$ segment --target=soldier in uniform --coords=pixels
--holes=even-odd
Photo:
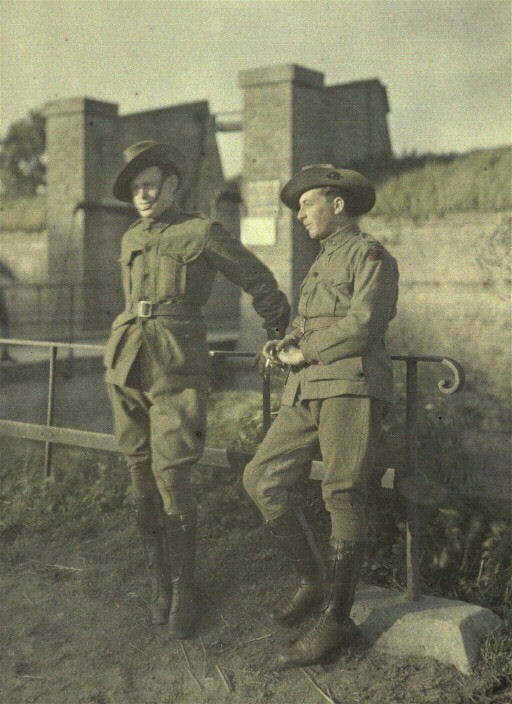
[[[262,317],[270,338],[283,337],[289,318],[289,305],[268,268],[217,223],[207,218],[182,212],[175,206],[175,194],[186,170],[181,152],[170,145],[145,140],[131,146],[124,153],[126,163],[115,181],[113,192],[118,199],[134,204],[140,217],[123,235],[120,260],[126,308],[114,321],[105,352],[106,382],[112,406],[116,438],[130,469],[137,524],[143,540],[152,587],[151,615],[153,624],[168,624],[170,637],[183,638],[191,633],[197,612],[193,581],[196,525],[196,510],[191,488],[191,469],[203,453],[206,427],[206,401],[209,382],[209,357],[202,309],[210,296],[215,275],[220,272],[251,295],[256,312]]]
[[[273,544],[291,559],[300,578],[295,592],[279,601],[270,615],[281,624],[292,625],[321,606],[315,627],[277,657],[278,668],[319,662],[327,653],[350,642],[356,630],[350,614],[363,557],[367,526],[367,501],[370,488],[378,482],[373,462],[384,408],[392,401],[392,367],[383,342],[388,323],[395,316],[398,291],[397,263],[381,244],[360,231],[354,217],[370,211],[375,201],[374,188],[364,176],[354,171],[335,168],[329,165],[314,165],[305,168],[284,185],[281,200],[296,213],[311,239],[319,241],[319,253],[302,284],[297,314],[290,333],[284,339],[269,341],[262,350],[270,364],[289,365],[290,369],[277,418],[244,473],[244,486],[263,515]],[[322,498],[331,519],[331,535],[325,584],[315,555],[319,554],[301,506],[292,500],[291,489],[309,474],[310,464],[319,445],[323,460]]]

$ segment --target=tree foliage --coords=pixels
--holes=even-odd
[[[45,175],[46,169],[44,161],[45,143],[45,120],[42,114],[36,111],[31,111],[27,117],[11,124],[5,137],[1,142],[0,157],[0,176],[3,194],[11,197],[28,196],[37,194],[45,184]]]

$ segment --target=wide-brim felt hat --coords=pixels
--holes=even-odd
[[[132,202],[131,181],[140,171],[152,166],[170,166],[176,173],[181,182],[186,172],[185,159],[180,150],[170,144],[160,143],[150,140],[146,140],[134,144],[127,148],[123,153],[125,165],[119,173],[113,185],[113,193],[115,197],[124,202]]]
[[[302,194],[309,190],[324,187],[334,187],[339,189],[346,198],[351,215],[361,215],[371,210],[375,203],[376,196],[374,187],[364,175],[356,171],[336,168],[330,165],[320,164],[316,164],[305,167],[289,181],[285,185],[281,192],[281,199],[286,206],[295,211],[299,211],[299,200]]]

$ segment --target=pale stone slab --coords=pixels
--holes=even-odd
[[[501,619],[490,610],[470,603],[423,595],[418,601],[408,601],[403,593],[373,586],[359,589],[351,615],[365,638],[375,649],[392,655],[429,657],[454,666],[464,674],[469,674],[479,658],[480,647],[484,638],[501,625]]]

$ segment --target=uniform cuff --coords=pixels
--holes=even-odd
[[[304,357],[305,361],[309,364],[315,364],[321,362],[316,348],[312,345],[306,340],[302,339],[298,345]]]
[[[286,327],[274,326],[276,327],[270,327],[266,328],[266,331],[268,340],[279,339],[284,339],[286,332]]]

